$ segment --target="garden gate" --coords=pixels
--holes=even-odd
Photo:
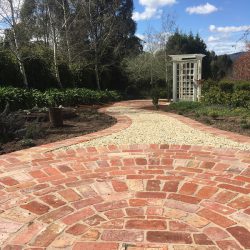
[[[191,101],[196,101],[200,99],[201,93],[201,89],[202,65],[202,60],[205,55],[201,54],[184,54],[182,55],[170,55],[173,61],[173,101],[176,102],[180,100]]]

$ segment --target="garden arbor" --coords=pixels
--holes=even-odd
[[[201,54],[185,54],[181,55],[169,55],[172,59],[173,63],[173,102],[182,101],[196,101],[200,99],[201,93],[201,89],[202,65],[202,60],[205,55]]]

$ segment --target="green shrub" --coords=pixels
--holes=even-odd
[[[214,110],[210,110],[212,111],[208,112],[208,116],[212,117],[214,119],[218,118],[220,114],[218,114],[220,113]]]
[[[175,110],[183,112],[192,111],[192,110],[200,108],[203,105],[199,102],[183,101],[180,102],[172,103],[168,106],[169,111],[170,110]]]
[[[245,90],[238,90],[240,91],[236,91],[232,94],[231,99],[231,105],[234,107],[239,107],[250,108],[250,92]]]
[[[235,83],[230,81],[224,80],[225,81],[220,81],[218,85],[221,91],[228,93],[232,93],[234,90]]]
[[[241,82],[236,82],[234,86],[234,87],[236,91],[241,90],[250,91],[250,81],[239,81]]]
[[[222,105],[229,105],[230,103],[231,96],[230,93],[226,93],[222,91],[221,91],[219,87],[213,87],[206,93],[205,93],[202,99],[202,101],[203,103],[211,105],[211,104]]]
[[[82,104],[99,104],[111,102],[120,100],[121,96],[117,92],[113,91],[97,91],[86,89],[80,88],[64,89],[66,90],[51,89],[43,92],[36,90],[28,90],[19,88],[7,87],[0,87],[0,108],[2,111],[8,102],[12,111],[20,109],[29,109],[35,106],[40,107],[57,106],[61,105],[66,106],[74,106]]]

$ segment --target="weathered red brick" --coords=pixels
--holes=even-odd
[[[181,201],[187,203],[194,204],[198,204],[201,200],[199,198],[185,195],[177,194],[172,193],[172,195],[171,193],[168,197],[168,199],[173,199],[179,201]]]
[[[231,240],[220,240],[222,241],[218,241],[216,242],[219,247],[221,248],[219,249],[226,250],[242,250],[242,249],[235,241]]]
[[[55,208],[57,208],[66,204],[65,202],[61,200],[57,197],[54,195],[48,194],[50,195],[46,195],[40,198],[42,201]]]
[[[49,175],[45,174],[42,170],[35,170],[28,173],[33,177],[36,178],[40,179],[39,178],[47,177]]]
[[[65,224],[70,225],[75,223],[80,220],[84,219],[91,216],[95,214],[94,210],[90,208],[85,208],[79,211],[69,215],[62,220]]]
[[[164,192],[137,192],[136,195],[137,198],[151,198],[162,199],[166,198],[166,193]]]
[[[221,188],[222,188],[236,192],[242,193],[244,194],[248,194],[250,193],[250,189],[248,188],[246,188],[235,186],[228,184],[219,184],[218,187]]]
[[[125,230],[104,230],[102,234],[101,239],[104,241],[114,241],[131,242],[142,242],[144,238],[144,233],[139,231]]]
[[[229,237],[228,233],[220,228],[218,227],[209,227],[205,228],[203,232],[212,240],[216,241],[225,239]]]
[[[170,221],[169,223],[169,227],[170,231],[176,231],[191,232],[197,232],[197,229],[183,222],[177,221]]]
[[[76,201],[82,198],[81,197],[81,196],[72,189],[65,189],[60,191],[59,190],[59,194],[65,199],[70,202],[72,201]]]
[[[206,169],[212,169],[214,167],[215,163],[216,162],[203,162],[200,167]]]
[[[90,226],[96,226],[100,224],[101,223],[106,221],[107,220],[102,217],[96,214],[84,220],[84,222]]]
[[[157,243],[167,243],[188,244],[192,244],[192,239],[190,234],[188,233],[173,232],[163,231],[148,231],[147,234],[147,241]]]
[[[125,225],[125,228],[128,229],[135,229],[152,230],[163,230],[167,229],[167,225],[165,219],[164,221],[162,220],[128,220]]]
[[[179,184],[179,182],[175,181],[168,181],[166,182],[165,183],[163,189],[163,191],[168,192],[177,192]]]
[[[124,192],[128,191],[128,187],[126,183],[122,181],[114,180],[112,180],[112,184],[113,188],[116,192]]]
[[[226,228],[235,224],[235,222],[222,215],[221,215],[210,210],[205,208],[199,211],[198,214],[199,215],[205,218],[210,221],[214,222],[214,223],[223,227]]]
[[[68,206],[64,206],[45,214],[38,219],[42,221],[45,223],[51,223],[71,213],[74,211],[73,208],[72,208]]]
[[[163,212],[163,208],[156,206],[158,207],[148,207],[146,211],[147,216],[148,215],[157,216],[162,216]]]
[[[110,219],[120,218],[125,216],[125,215],[122,209],[118,209],[116,210],[112,210],[105,212],[105,215]]]
[[[198,185],[194,183],[188,182],[186,183],[184,183],[179,192],[181,194],[189,195],[193,195],[197,189],[198,187]]]
[[[222,214],[225,214],[226,215],[234,213],[236,210],[226,206],[222,205],[222,204],[209,201],[204,201],[200,204],[203,206],[210,209]]]
[[[242,209],[246,208],[250,206],[250,197],[245,195],[243,195],[235,199],[228,204],[228,206],[232,207],[236,209]]]
[[[136,208],[126,208],[126,210],[127,216],[131,217],[135,217],[142,216],[144,215],[144,211],[143,208],[139,208],[135,207]]]
[[[65,165],[61,165],[56,167],[63,173],[65,173],[73,171],[69,166]]]
[[[245,228],[240,226],[237,226],[229,228],[226,230],[235,238],[239,241],[241,245],[247,249],[249,249],[250,247],[250,232]]]
[[[128,206],[128,205],[127,201],[123,200],[120,201],[108,202],[100,204],[98,204],[94,206],[97,211],[101,212],[115,209],[124,208]]]
[[[135,159],[136,165],[147,165],[147,160],[144,158],[137,158]]]
[[[141,199],[130,199],[129,201],[129,205],[133,207],[137,207],[146,206],[148,204],[147,200]]]
[[[67,228],[66,233],[68,233],[74,235],[80,235],[87,231],[88,227],[88,226],[78,223],[72,226],[68,229]]]
[[[218,190],[219,189],[215,187],[205,186],[206,187],[202,187],[198,192],[196,196],[202,199],[208,199],[214,195]]]
[[[160,180],[149,180],[147,181],[146,190],[149,191],[160,191],[160,184],[161,184]]]
[[[56,224],[50,224],[45,230],[38,234],[38,235],[35,239],[33,243],[30,244],[30,245],[38,247],[48,247],[62,231],[65,228],[60,225]]]
[[[214,245],[213,241],[210,240],[206,235],[201,233],[202,234],[195,234],[193,235],[195,243],[198,245]]]
[[[39,224],[35,223],[33,223],[30,225],[22,231],[17,234],[11,242],[12,244],[23,245],[27,244],[35,235],[37,235],[42,228],[43,226]]]
[[[103,198],[100,196],[95,196],[97,197],[93,197],[85,199],[80,200],[73,203],[73,205],[76,209],[80,209],[91,205],[97,204],[103,202]]]
[[[214,200],[220,203],[224,204],[228,202],[234,198],[237,194],[233,192],[224,190],[222,191],[219,192],[219,194],[218,192],[214,198]]]
[[[73,250],[105,250],[118,250],[119,244],[117,243],[107,243],[99,242],[101,243],[93,242],[77,242],[73,248]]]
[[[40,203],[36,201],[32,201],[32,202],[25,204],[21,205],[21,207],[25,209],[30,211],[31,212],[36,214],[41,215],[48,212],[50,208],[46,205]]]
[[[0,182],[7,186],[13,186],[18,184],[20,183],[16,180],[12,178],[7,176],[8,177],[4,177],[0,179]]]

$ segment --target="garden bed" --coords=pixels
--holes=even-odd
[[[98,113],[98,106],[81,106],[77,108],[67,108],[64,114],[64,123],[63,127],[56,128],[52,127],[49,121],[48,112],[42,109],[38,110],[16,111],[9,114],[8,130],[13,125],[13,130],[10,135],[5,137],[1,134],[0,150],[0,154],[3,154],[15,151],[34,146],[36,146],[83,135],[102,130],[116,123],[116,119],[103,113]]]
[[[199,103],[187,102],[181,102],[175,103],[160,108],[165,111],[174,113],[188,117],[210,126],[224,130],[238,133],[244,135],[250,136],[250,113],[249,109],[245,108],[229,108],[224,106],[214,105],[207,105]]]

